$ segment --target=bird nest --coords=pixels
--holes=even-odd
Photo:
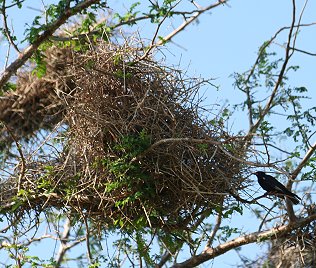
[[[63,117],[63,113],[65,106],[64,100],[60,98],[63,94],[69,94],[74,86],[71,79],[71,74],[67,73],[71,70],[66,66],[72,63],[72,52],[70,48],[48,49],[41,67],[46,69],[46,76],[39,78],[32,72],[28,72],[29,68],[23,71],[19,72],[16,79],[17,81],[15,85],[12,83],[14,91],[10,90],[1,93],[0,106],[0,121],[6,125],[0,124],[0,150],[2,153],[10,148],[15,139],[19,140],[22,139],[27,140],[34,136],[39,129],[52,129]]]
[[[148,57],[140,58],[143,51],[132,47],[104,44],[83,53],[74,53],[72,65],[62,66],[67,69],[65,73],[70,74],[73,91],[62,98],[64,114],[63,124],[67,130],[58,134],[63,137],[62,151],[54,161],[36,161],[32,163],[32,169],[25,163],[22,175],[14,179],[16,187],[11,187],[11,195],[18,196],[22,207],[27,208],[61,207],[112,227],[126,228],[144,226],[163,228],[170,231],[174,228],[178,230],[186,228],[204,215],[208,215],[222,204],[225,196],[233,189],[237,191],[243,188],[242,170],[243,166],[240,161],[246,155],[244,141],[231,136],[225,131],[221,120],[203,117],[198,92],[203,81],[185,78],[181,71],[168,68]],[[17,190],[23,189],[23,198]]]
[[[303,267],[315,267],[316,257],[316,225],[315,221],[312,221],[307,224],[296,229],[284,236],[278,237],[278,239],[272,241],[267,255],[264,259],[265,263],[272,267],[286,267],[290,268]],[[307,214],[304,216],[309,216],[315,213],[315,205],[313,204],[306,207]]]

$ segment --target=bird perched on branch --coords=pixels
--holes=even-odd
[[[289,198],[292,203],[296,205],[300,203],[301,198],[287,189],[287,188],[272,176],[269,175],[261,171],[258,171],[254,173],[257,177],[258,178],[258,182],[263,189],[267,191],[267,192],[278,196],[282,198],[286,197]]]

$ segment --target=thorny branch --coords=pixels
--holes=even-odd
[[[259,240],[272,239],[285,235],[291,231],[316,219],[316,214],[304,219],[295,221],[295,222],[265,231],[261,231],[243,236],[222,244],[214,248],[211,247],[212,242],[221,223],[221,213],[218,218],[215,226],[205,249],[201,254],[194,256],[183,263],[175,264],[174,267],[193,267],[222,254],[234,248],[247,244],[253,243]],[[292,39],[294,28],[298,28],[303,25],[294,25],[295,21],[295,3],[293,0],[293,19],[291,27],[285,27],[278,31],[266,46],[270,45],[280,32],[286,29],[290,29],[286,51],[286,56],[273,91],[261,114],[260,118],[254,123],[251,104],[250,89],[246,90],[246,92],[249,103],[248,107],[249,111],[249,117],[250,129],[248,135],[252,135],[256,130],[264,118],[269,112],[271,108],[277,91],[281,83],[289,60],[294,51],[299,51],[295,47],[290,44]],[[211,5],[206,9],[199,10],[190,18],[186,20],[183,24],[170,34],[155,44],[151,43],[151,48],[161,45],[162,43],[170,40],[198,17],[203,12],[226,2],[227,1],[219,1],[215,4]],[[173,142],[187,142],[208,143],[217,145],[223,152],[230,154],[222,148],[223,142],[201,140],[197,139],[178,139],[174,138],[162,140],[152,145],[151,150],[164,143]],[[288,185],[290,187],[292,182],[298,175],[307,162],[316,150],[316,142],[308,151],[299,165],[294,171]],[[41,43],[38,40],[37,47],[33,44],[24,52],[19,60],[13,67],[8,66],[16,70],[27,60]],[[237,195],[231,194],[237,200],[247,204],[255,204],[258,199],[266,196],[266,194],[249,201],[241,198]],[[260,167],[273,167],[273,164],[264,165],[240,159],[238,160],[245,164]],[[161,260],[158,267],[163,266],[171,256],[168,251]],[[62,238],[66,240],[69,235],[69,228],[67,231],[66,221]],[[61,241],[62,243],[59,256],[64,253],[69,247]],[[295,216],[292,205],[288,210],[290,216]],[[258,63],[258,58],[249,75],[249,80],[254,71],[255,67]],[[7,81],[6,78],[1,78],[0,85],[2,85]],[[49,37],[52,33],[48,32],[44,40]],[[149,18],[145,16],[142,18],[136,18],[135,20]],[[89,250],[89,240],[86,236],[88,248]],[[97,2],[95,1],[85,1],[88,2]],[[12,70],[11,75],[15,72]],[[7,77],[11,76],[8,73]],[[52,27],[51,31],[54,31]]]

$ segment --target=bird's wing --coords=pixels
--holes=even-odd
[[[302,199],[300,198],[295,194],[290,191],[282,184],[272,176],[268,175],[265,176],[267,176],[269,181],[272,183],[273,183],[275,190],[279,191],[287,195],[291,196],[295,198],[298,198],[300,200]]]
[[[267,179],[269,183],[271,183],[274,187],[276,189],[282,191],[288,191],[287,188],[276,179],[272,176],[266,174]]]

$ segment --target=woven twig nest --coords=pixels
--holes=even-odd
[[[0,125],[0,150],[9,149],[14,141],[12,134],[17,139],[28,139],[35,135],[37,130],[44,129],[51,129],[63,118],[64,104],[64,99],[59,98],[64,94],[69,94],[72,90],[74,86],[71,79],[71,75],[67,72],[71,70],[67,66],[72,64],[73,56],[70,48],[54,48],[48,50],[44,57],[43,65],[46,69],[46,76],[38,78],[35,72],[30,72],[25,70],[18,73],[16,80],[16,90],[4,92],[0,100],[0,121],[6,125]],[[8,127],[12,133],[7,132]]]
[[[315,267],[316,257],[315,258],[316,250],[316,238],[315,233],[316,229],[316,225],[314,220],[307,225],[292,231],[291,233],[285,236],[272,241],[270,246],[269,251],[264,262],[272,267],[285,267],[289,268],[308,267]],[[315,207],[316,206],[312,205],[307,207],[308,214],[315,212]]]
[[[61,98],[65,112],[64,124],[67,129],[65,133],[66,139],[62,153],[54,164],[40,162],[36,179],[25,176],[20,184],[20,188],[32,188],[37,197],[36,205],[60,207],[67,207],[109,226],[124,228],[139,226],[184,229],[222,204],[225,196],[233,188],[235,192],[242,188],[242,165],[238,159],[245,157],[245,150],[243,142],[228,135],[220,121],[203,119],[197,97],[201,81],[184,78],[181,71],[165,67],[151,59],[140,59],[139,55],[141,51],[131,47],[104,44],[83,53],[74,54],[73,64],[64,66],[66,74],[71,74],[72,91],[67,98]]]

